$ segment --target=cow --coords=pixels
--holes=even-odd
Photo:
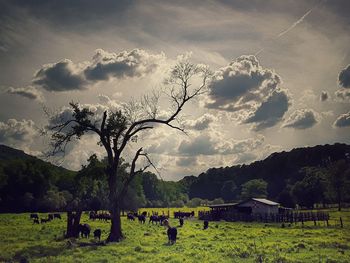
[[[48,218],[41,218],[40,221],[41,225],[42,223],[46,223],[50,221],[50,219]]]
[[[206,230],[208,228],[209,222],[206,220],[205,219],[203,226],[203,230]]]
[[[38,218],[34,218],[33,220],[33,224],[39,224],[39,219]]]
[[[130,213],[127,214],[127,219],[130,221],[134,221],[135,219],[135,218],[134,214]]]
[[[83,237],[88,238],[90,234],[91,228],[88,224],[79,224],[79,232],[82,238]]]
[[[177,228],[175,227],[171,227],[168,220],[166,219],[163,224],[164,226],[168,227],[167,232],[168,237],[168,241],[169,245],[172,245],[176,243],[177,235]]]
[[[96,218],[96,212],[92,211],[90,211],[89,216],[90,221],[91,220],[95,220]]]
[[[54,219],[54,215],[52,214],[48,214],[48,218],[50,222],[52,220]]]
[[[39,219],[39,217],[37,213],[31,213],[30,215],[30,219]]]
[[[156,223],[157,225],[159,221],[159,217],[156,215],[151,215],[149,221],[150,224],[152,221],[152,224]]]
[[[168,218],[168,217],[164,215],[160,215],[159,217],[158,215],[158,220],[160,223],[160,225],[163,225],[163,221],[167,220]]]
[[[174,212],[174,218],[183,218],[190,217],[194,217],[195,212],[194,211],[190,212],[185,212],[177,211],[179,212]]]
[[[181,218],[179,220],[180,227],[182,227],[184,224],[184,220],[185,219]]]
[[[138,219],[140,223],[144,224],[146,220],[146,217],[142,214],[143,215],[138,215]]]
[[[61,214],[57,213],[54,213],[53,216],[54,218],[61,219]]]
[[[99,242],[101,238],[101,229],[97,229],[92,233],[94,234],[94,238],[98,238]]]

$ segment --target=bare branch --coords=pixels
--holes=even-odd
[[[135,171],[136,165],[136,163],[138,159],[141,154],[143,149],[141,148],[139,148],[136,153],[132,161],[130,169],[129,175],[123,182],[121,190],[118,196],[118,200],[123,197],[126,193],[129,185],[136,175],[143,172],[150,166],[148,165],[141,169],[137,171]]]

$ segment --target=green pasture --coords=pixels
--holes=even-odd
[[[167,245],[166,229],[161,226],[149,224],[148,219],[144,226],[135,221],[130,222],[123,218],[123,228],[126,239],[120,243],[106,244],[100,244],[92,238],[88,239],[66,240],[62,238],[66,223],[64,213],[62,220],[57,219],[46,224],[34,225],[29,218],[29,214],[0,214],[0,262],[19,262],[25,259],[29,262],[191,262],[302,262],[350,262],[350,209],[341,212],[331,211],[330,227],[326,227],[322,221],[315,227],[313,222],[306,223],[303,228],[301,224],[288,226],[282,228],[280,224],[210,222],[208,230],[202,230],[203,222],[196,219],[185,220],[184,226],[178,229],[178,242],[172,246]],[[84,214],[81,221],[90,224],[92,231],[97,228],[102,228],[102,239],[107,239],[109,223],[88,220],[88,214]],[[167,213],[167,207],[157,209],[141,209],[140,211],[155,211]],[[173,227],[179,225],[177,220],[171,218],[170,223]],[[343,218],[344,228],[339,227],[339,216]],[[188,212],[202,210],[202,208],[188,208]],[[173,207],[170,211],[171,217],[173,211],[180,210]],[[43,218],[47,214],[41,214]]]

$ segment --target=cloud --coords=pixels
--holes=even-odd
[[[201,134],[194,138],[190,140],[183,140],[180,144],[178,148],[178,153],[185,156],[206,155],[231,155],[242,154],[246,152],[250,152],[256,149],[262,145],[264,141],[264,136],[259,136],[256,138],[251,138],[240,140],[225,140],[220,132],[214,134]]]
[[[294,111],[284,123],[282,127],[288,128],[303,129],[311,128],[312,127],[319,122],[320,118],[320,115],[313,110],[311,109],[299,109],[295,111]]]
[[[176,162],[176,165],[183,167],[194,166],[198,165],[197,157],[189,156],[191,157],[179,157]]]
[[[235,164],[243,164],[243,163],[247,164],[252,162],[256,160],[259,157],[256,154],[252,153],[248,153],[250,152],[246,153],[238,154],[234,161]]]
[[[157,68],[161,61],[165,59],[165,55],[163,53],[156,55],[148,54],[145,50],[135,49],[129,52],[125,51],[118,53],[113,53],[107,52],[101,49],[98,49],[92,60],[92,63],[83,71],[87,79],[93,81],[104,80],[108,80],[112,78],[116,78],[120,79],[130,77],[139,77],[143,76],[148,73],[153,72]]]
[[[235,154],[240,155],[251,152],[252,151],[257,149],[261,146],[263,145],[265,139],[263,136],[259,136],[256,138],[251,138],[240,140],[228,140],[224,142],[219,143],[219,152],[226,155],[229,154]]]
[[[344,114],[342,114],[336,119],[333,125],[335,127],[341,128],[345,127],[349,127],[350,125],[350,112]]]
[[[340,72],[338,77],[339,85],[344,88],[350,88],[350,64]]]
[[[82,66],[76,65],[69,59],[65,59],[56,63],[46,64],[34,74],[33,84],[37,85],[40,87],[49,91],[54,91],[58,92],[62,91],[79,90],[85,89],[87,82],[82,74]]]
[[[10,87],[6,90],[7,93],[12,94],[19,95],[29,99],[36,100],[40,102],[44,101],[44,98],[42,92],[34,87],[30,86],[26,86],[28,87],[22,87],[18,88]]]
[[[320,100],[322,101],[326,101],[329,97],[328,92],[326,91],[322,91],[321,95],[320,96]]]
[[[280,76],[276,74],[273,70],[263,68],[255,56],[251,55],[247,56],[246,55],[238,57],[227,66],[217,70],[209,86],[209,100],[206,105],[206,107],[235,113],[242,123],[252,123],[256,124],[256,129],[261,129],[273,126],[282,119],[290,104],[290,99],[287,91],[280,88],[281,80]]]
[[[23,119],[23,120],[10,119],[5,122],[0,122],[0,142],[13,147],[17,147],[23,150],[28,150],[30,145],[32,142],[34,137],[38,136],[38,131],[36,127],[35,128],[35,123],[31,120],[27,120]]]
[[[216,148],[215,150],[215,144],[210,136],[205,134],[202,134],[193,139],[189,140],[183,140],[179,146],[178,151],[180,154],[189,156],[198,155],[210,155],[217,154],[218,152]]]
[[[273,126],[279,122],[287,111],[290,104],[289,98],[286,92],[282,90],[277,90],[272,93],[256,110],[256,111],[243,122],[248,123],[253,123],[255,124],[253,128],[256,132],[257,131]]]
[[[185,121],[185,124],[186,128],[187,128],[200,131],[200,130],[204,130],[208,128],[210,124],[216,120],[218,119],[213,115],[207,113],[195,120],[189,120]]]
[[[118,53],[108,52],[98,48],[91,61],[87,61],[76,64],[68,59],[64,59],[56,63],[46,64],[34,74],[33,84],[49,91],[62,92],[60,91],[82,90],[87,89],[88,85],[92,85],[99,81],[105,81],[113,79],[119,79],[141,77],[152,72],[165,60],[165,56],[163,53],[154,55],[140,49],[135,49],[129,52],[125,51]]]
[[[341,100],[343,101],[350,100],[350,90],[348,89],[343,88],[338,90],[335,93],[336,97]]]

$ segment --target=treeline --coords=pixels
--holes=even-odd
[[[123,201],[122,208],[126,210],[135,210],[139,207],[196,207],[201,205],[218,204],[225,202],[236,202],[251,197],[265,197],[279,202],[286,207],[293,207],[297,204],[303,207],[311,208],[316,204],[340,204],[350,201],[350,146],[343,144],[337,144],[296,149],[289,152],[275,153],[264,160],[245,165],[221,168],[212,168],[196,177],[188,176],[177,182],[161,181],[153,172],[146,172],[135,177]],[[88,159],[88,164],[82,167],[80,171],[75,172],[53,165],[14,149],[0,145],[0,212],[53,211],[61,211],[81,209],[88,210],[108,209],[108,200],[107,179],[105,172],[106,162],[93,155]],[[122,162],[119,168],[119,173],[126,173],[129,167],[128,163]]]
[[[279,202],[286,207],[293,207],[297,204],[303,207],[311,208],[316,204],[338,204],[344,202],[350,203],[350,173],[349,169],[350,159],[350,146],[345,144],[336,144],[295,149],[289,152],[274,153],[264,160],[255,162],[249,165],[240,165],[231,167],[219,168],[212,168],[196,177],[185,177],[183,180],[187,183],[190,181],[188,194],[190,198],[199,197],[197,198],[212,200],[216,198],[223,198],[226,202],[231,201],[235,202],[250,197],[265,197]]]
[[[0,212],[55,211],[61,211],[81,209],[88,210],[93,210],[108,209],[108,186],[105,171],[106,164],[105,160],[100,160],[93,154],[88,160],[88,164],[82,167],[80,171],[76,172],[61,168],[26,154],[21,151],[13,149],[9,147],[0,145]],[[187,188],[176,182],[167,182],[159,180],[156,175],[150,172],[146,172],[135,177],[123,201],[122,208],[126,210],[135,210],[139,207],[156,207],[173,206],[180,207],[188,202]],[[120,173],[127,173],[129,164],[123,161],[119,168]]]

